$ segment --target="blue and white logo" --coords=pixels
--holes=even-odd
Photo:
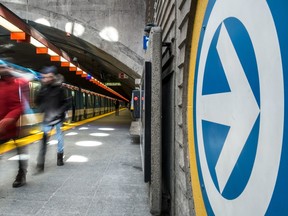
[[[248,0],[217,0],[207,12],[197,58],[195,101],[195,109],[194,113],[196,129],[198,163],[201,173],[200,179],[204,187],[205,204],[210,214],[239,216],[248,215],[265,215],[271,201],[276,183],[280,164],[283,139],[284,121],[284,93],[283,70],[281,54],[277,31],[272,14],[267,1],[263,0],[254,1]]]
[[[149,41],[149,37],[147,36],[143,36],[143,49],[146,50],[147,50]]]

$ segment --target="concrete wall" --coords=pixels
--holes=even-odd
[[[106,52],[125,64],[131,69],[140,75],[142,74],[143,60],[144,52],[142,48],[142,42],[143,32],[145,25],[145,1],[139,0],[78,0],[76,1],[70,0],[2,0],[0,2],[2,3],[21,18],[34,21],[40,18],[46,19],[52,27],[65,31],[65,25],[69,22],[74,22],[75,26],[78,24],[82,25],[85,29],[84,34],[78,37],[87,41]],[[99,33],[108,27],[113,27],[118,33],[119,40],[116,42],[109,42],[100,38]]]
[[[174,115],[170,118],[166,118],[167,122],[162,122],[162,128],[173,121],[174,137],[171,149],[175,149],[170,159],[173,163],[170,167],[174,173],[170,179],[170,193],[168,197],[171,216],[218,215],[288,215],[286,196],[288,190],[287,183],[287,150],[285,141],[287,136],[285,112],[287,108],[284,101],[287,100],[286,88],[287,78],[285,71],[287,48],[287,35],[285,21],[287,17],[287,6],[276,1],[228,1],[156,0],[155,23],[163,29],[162,42],[171,46],[162,47],[162,81],[163,91],[168,78],[174,78],[174,97],[164,97],[162,107],[174,103],[175,110],[166,110]],[[225,28],[216,40],[217,31],[225,21]],[[233,75],[229,74],[231,66],[241,68],[238,75],[233,68]],[[251,101],[242,100],[247,92],[251,92]],[[228,23],[232,20],[237,20],[241,28],[234,22]],[[226,78],[224,82],[219,81],[222,75]],[[259,10],[256,15],[254,9],[256,5]],[[162,139],[170,134],[164,132]],[[253,76],[257,77],[252,81],[248,78]],[[215,127],[205,126],[207,122]],[[216,96],[220,95],[225,95],[225,99]],[[162,143],[162,148],[166,147],[167,143]],[[236,117],[243,114],[248,114],[244,117]],[[234,146],[238,146],[236,155]],[[227,132],[223,133],[224,125]]]

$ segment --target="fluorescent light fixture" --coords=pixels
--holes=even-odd
[[[51,56],[60,56],[58,54],[49,48],[48,49],[48,54]]]
[[[83,35],[85,31],[85,27],[82,25],[78,23],[74,22],[75,23],[69,22],[67,23],[66,23],[65,27],[65,31],[70,34],[72,34],[78,37],[82,36]]]
[[[38,18],[40,19],[35,20],[35,22],[43,25],[51,27],[51,25],[49,21],[47,19],[43,18]]]
[[[11,32],[23,32],[23,31],[13,24],[11,23],[7,20],[1,16],[0,17],[0,25],[2,26]]]
[[[61,56],[60,61],[63,62],[68,62],[68,60],[67,60]]]
[[[70,63],[69,67],[77,67],[72,63]]]
[[[46,46],[34,38],[32,36],[30,39],[30,43],[36,47],[46,47]]]
[[[112,42],[117,42],[119,39],[119,34],[116,28],[112,27],[105,27],[99,34],[102,39]]]
[[[4,48],[9,49],[15,46],[15,45],[11,43],[9,44],[1,44],[0,47]]]

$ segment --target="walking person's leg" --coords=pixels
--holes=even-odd
[[[46,124],[43,124],[42,128],[43,132],[43,136],[42,141],[40,145],[39,152],[37,160],[36,172],[40,172],[39,173],[44,171],[45,157],[47,149],[48,134],[49,132],[52,128],[53,127]]]
[[[28,147],[26,146],[19,146],[16,144],[17,151],[19,158],[19,166],[18,173],[12,186],[15,188],[20,187],[26,184],[26,176],[28,165]]]
[[[63,166],[64,164],[63,160],[64,148],[64,140],[62,130],[61,131],[62,122],[59,123],[55,125],[56,129],[56,137],[58,141],[57,150],[57,165],[59,166]]]

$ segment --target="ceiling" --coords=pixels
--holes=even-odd
[[[121,86],[108,86],[112,89],[124,97],[129,100],[131,97],[131,93],[135,86],[133,77],[129,77],[126,79],[119,79],[118,75],[121,71],[122,63],[114,64],[115,59],[93,45],[72,35],[68,35],[64,32],[54,28],[46,26],[30,21],[27,26],[31,29],[35,29],[43,35],[45,39],[49,41],[59,49],[65,51],[72,60],[72,63],[84,70],[102,83],[111,82],[121,82]],[[117,96],[107,91],[91,82],[79,76],[74,72],[70,71],[68,67],[61,67],[60,62],[51,62],[49,54],[36,54],[36,48],[28,42],[19,42],[10,39],[10,32],[4,28],[0,26],[0,59],[25,67],[32,69],[39,72],[43,66],[53,65],[57,66],[58,70],[64,77],[67,83],[78,86],[82,88],[97,92],[117,99]]]

